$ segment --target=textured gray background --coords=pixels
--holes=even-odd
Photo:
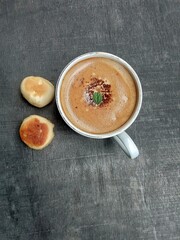
[[[138,239],[159,240],[171,240],[180,239],[180,121],[180,46],[179,42],[180,36],[180,0],[148,0],[144,1],[136,0],[117,1],[109,0],[65,0],[57,1],[43,0],[16,0],[0,0],[0,158],[0,240],[95,240],[134,240]],[[54,102],[42,109],[37,109],[26,102],[21,96],[19,88],[22,79],[29,75],[39,75],[51,80],[55,84],[62,69],[73,58],[83,53],[94,50],[111,52],[123,58],[133,66],[141,79],[144,93],[142,110],[137,120],[127,131],[136,142],[140,150],[140,156],[135,160],[130,160],[113,140],[99,140],[87,139],[78,135],[68,128],[59,115]],[[21,121],[29,114],[39,114],[48,118],[55,123],[56,136],[52,144],[42,151],[34,151],[26,147],[19,139],[18,131]]]

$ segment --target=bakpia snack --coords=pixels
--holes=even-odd
[[[22,80],[20,88],[23,96],[29,103],[36,107],[41,108],[47,105],[53,100],[54,96],[54,87],[51,82],[44,78],[37,76],[28,76]]]
[[[30,115],[30,116],[24,119],[20,127],[19,132],[21,140],[28,146],[33,149],[39,150],[44,148],[48,145],[50,144],[54,137],[54,131],[53,133],[54,124],[53,124],[47,119],[38,115]]]

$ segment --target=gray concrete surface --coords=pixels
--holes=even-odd
[[[59,1],[23,0],[0,0],[0,158],[0,240],[113,240],[175,240],[180,239],[180,100],[180,31],[179,27],[180,17],[180,0],[128,0],[124,1],[102,0],[63,0]],[[54,102],[42,109],[34,108],[22,98],[19,88],[22,79],[29,75],[39,75],[51,80],[55,84],[61,71],[68,62],[78,55],[91,51],[106,51],[120,56],[132,65],[141,79],[144,95],[142,110],[137,120],[127,131],[137,144],[140,150],[140,156],[135,160],[130,160],[112,139],[106,140],[95,140],[82,137],[73,132],[61,119]],[[41,151],[34,151],[28,148],[20,141],[18,130],[22,120],[30,114],[38,114],[48,118],[55,124],[55,138],[51,145]]]

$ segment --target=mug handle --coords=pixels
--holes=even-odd
[[[135,159],[139,155],[139,151],[137,147],[131,138],[126,132],[122,132],[122,133],[117,135],[113,137],[124,151],[131,159]]]

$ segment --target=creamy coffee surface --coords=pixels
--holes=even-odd
[[[108,133],[117,129],[123,125],[131,117],[136,105],[137,97],[136,84],[126,68],[117,62],[106,58],[89,58],[91,59],[83,60],[75,65],[68,71],[63,80],[60,92],[60,99],[64,113],[73,125],[86,132],[96,134]]]

